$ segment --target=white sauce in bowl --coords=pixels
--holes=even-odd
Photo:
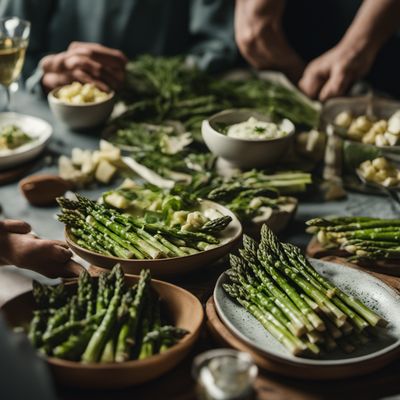
[[[226,135],[233,138],[251,140],[271,140],[279,138],[286,136],[288,132],[283,131],[278,125],[272,122],[261,121],[251,116],[248,120],[240,123],[234,124],[228,127]]]

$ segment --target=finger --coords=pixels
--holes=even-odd
[[[101,77],[101,81],[105,83],[110,87],[115,90],[120,88],[124,81],[124,72],[116,71],[109,71],[105,69],[103,69]]]
[[[64,247],[54,243],[52,240],[39,239],[40,241],[40,247],[41,251],[46,252],[47,259],[52,261],[54,262],[58,262],[63,263],[69,260],[72,256],[72,252]]]
[[[64,61],[66,56],[66,52],[62,52],[57,54],[49,55],[41,59],[40,63],[40,67],[42,68],[44,72],[61,72],[63,69]]]
[[[120,69],[115,69],[111,70],[103,67],[101,63],[92,59],[85,55],[79,55],[71,53],[65,58],[64,65],[67,70],[72,71],[76,69],[82,70],[96,80],[104,83],[109,87],[116,89],[122,84],[124,76],[124,72]]]
[[[127,62],[128,61],[126,57],[121,51],[114,49],[109,48],[98,44],[92,43],[87,43],[70,47],[68,51],[74,52],[76,54],[85,55],[91,58],[95,59],[102,64],[106,68],[122,68],[124,69]]]
[[[14,233],[25,234],[30,232],[31,231],[31,227],[27,222],[19,220],[14,220],[8,219],[6,220],[0,221],[0,230],[3,231],[10,233]]]
[[[61,262],[65,262],[69,260],[72,256],[72,251],[61,246],[57,245],[55,245],[54,248],[54,254],[58,261],[59,260]]]
[[[66,278],[73,278],[77,277],[83,272],[84,268],[81,264],[78,263],[73,260],[69,260],[60,268],[59,277]]]
[[[328,80],[321,90],[319,96],[320,101],[324,101],[330,98],[339,96],[344,94],[348,87],[350,82],[350,76],[341,71],[339,72],[333,72]]]
[[[69,249],[68,245],[65,241],[59,240],[47,240],[48,243],[51,244],[63,247],[64,248]]]
[[[91,83],[93,84],[101,90],[106,92],[110,91],[109,87],[103,82],[90,76],[88,73],[82,70],[78,69],[71,71],[70,73],[74,80],[76,80],[82,83]]]
[[[75,278],[79,276],[83,269],[81,265],[72,260],[65,262],[52,262],[51,264],[43,265],[39,267],[32,269],[37,272],[51,279],[60,278],[66,279],[71,278]]]
[[[318,71],[308,70],[306,68],[305,72],[299,82],[299,87],[305,94],[311,98],[316,98],[328,77]]]
[[[73,79],[72,78],[69,74],[63,73],[52,72],[49,72],[45,73],[42,79],[42,86],[48,91],[49,91],[57,87],[63,86],[72,83]]]
[[[66,69],[70,70],[77,69],[81,69],[85,71],[95,78],[100,78],[102,74],[102,65],[98,62],[84,55],[68,54],[67,55],[64,61],[64,65]]]
[[[80,42],[74,41],[69,45],[68,50],[73,49],[89,49],[94,52],[105,55],[111,56],[119,59],[122,61],[126,62],[128,61],[125,55],[120,50],[113,48],[108,47],[98,43],[90,42]]]

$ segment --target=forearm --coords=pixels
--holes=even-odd
[[[283,14],[286,4],[286,0],[251,0],[251,2],[248,0],[236,0],[235,9],[235,13],[239,14],[243,14],[248,17],[250,16],[257,18],[262,18],[265,26],[273,30],[281,30],[281,22]]]
[[[400,28],[400,0],[364,0],[353,21],[341,41],[341,45],[355,50],[353,51],[368,51],[376,54],[387,40]]]

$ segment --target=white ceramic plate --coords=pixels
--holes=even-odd
[[[53,132],[52,126],[44,120],[36,117],[10,112],[3,113],[0,113],[0,128],[7,125],[16,125],[32,138],[34,140],[13,150],[0,150],[0,170],[10,168],[28,161],[36,157],[46,146]]]
[[[224,272],[218,280],[214,292],[214,300],[218,314],[224,324],[239,338],[244,342],[266,357],[293,365],[328,367],[355,364],[363,362],[369,362],[373,359],[399,350],[400,344],[400,297],[394,290],[378,279],[367,273],[338,264],[314,259],[309,260],[317,271],[327,278],[346,293],[354,295],[390,322],[385,334],[363,346],[350,354],[346,354],[339,350],[329,353],[318,359],[311,359],[295,356],[289,352],[264,329],[258,321],[243,308],[229,297],[222,288],[222,284],[230,280]]]

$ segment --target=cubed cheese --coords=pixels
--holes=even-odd
[[[400,133],[400,110],[399,110],[392,115],[388,121],[388,131],[392,133],[393,134],[399,135]]]
[[[110,163],[106,160],[101,160],[97,167],[95,174],[95,177],[97,181],[107,184],[108,184],[116,172],[117,169]]]

